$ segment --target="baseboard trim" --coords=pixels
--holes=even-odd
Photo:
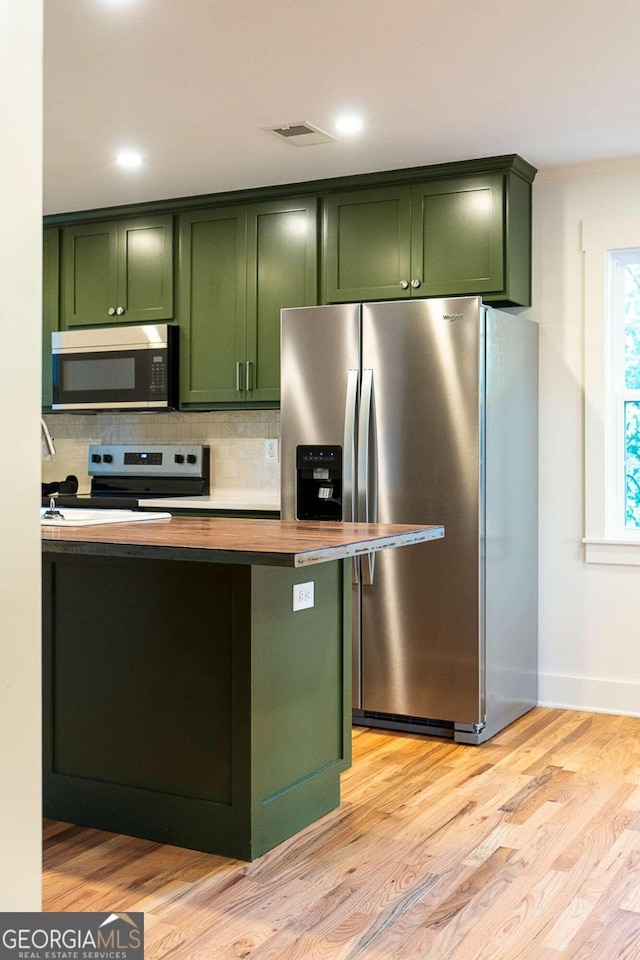
[[[567,676],[541,673],[539,677],[539,702],[540,706],[640,717],[640,681],[625,681],[586,677]]]

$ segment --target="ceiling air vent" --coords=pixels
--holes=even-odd
[[[261,128],[264,130],[275,135],[289,144],[296,146],[308,146],[331,142],[336,142],[336,139],[313,125],[305,121],[301,121],[277,126]]]

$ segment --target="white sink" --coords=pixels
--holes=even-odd
[[[41,508],[41,525],[63,527],[69,527],[129,522],[137,522],[150,520],[171,519],[172,514],[165,512],[153,512],[126,510],[110,509],[69,508],[63,507],[58,509],[63,518],[45,518],[44,515],[49,508]]]

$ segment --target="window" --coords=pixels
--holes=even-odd
[[[615,436],[615,460],[617,468],[615,479],[614,525],[630,531],[640,530],[640,248],[609,251],[609,325],[612,341],[610,374],[613,394],[611,431]]]
[[[619,217],[583,222],[585,334],[585,559],[589,562],[640,564],[640,217]]]

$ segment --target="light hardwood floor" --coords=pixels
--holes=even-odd
[[[538,708],[481,747],[459,746],[447,741],[368,730],[354,729],[354,765],[344,776],[341,808],[252,864],[49,821],[45,825],[44,910],[145,911],[146,960],[542,960],[640,960],[640,719]]]

